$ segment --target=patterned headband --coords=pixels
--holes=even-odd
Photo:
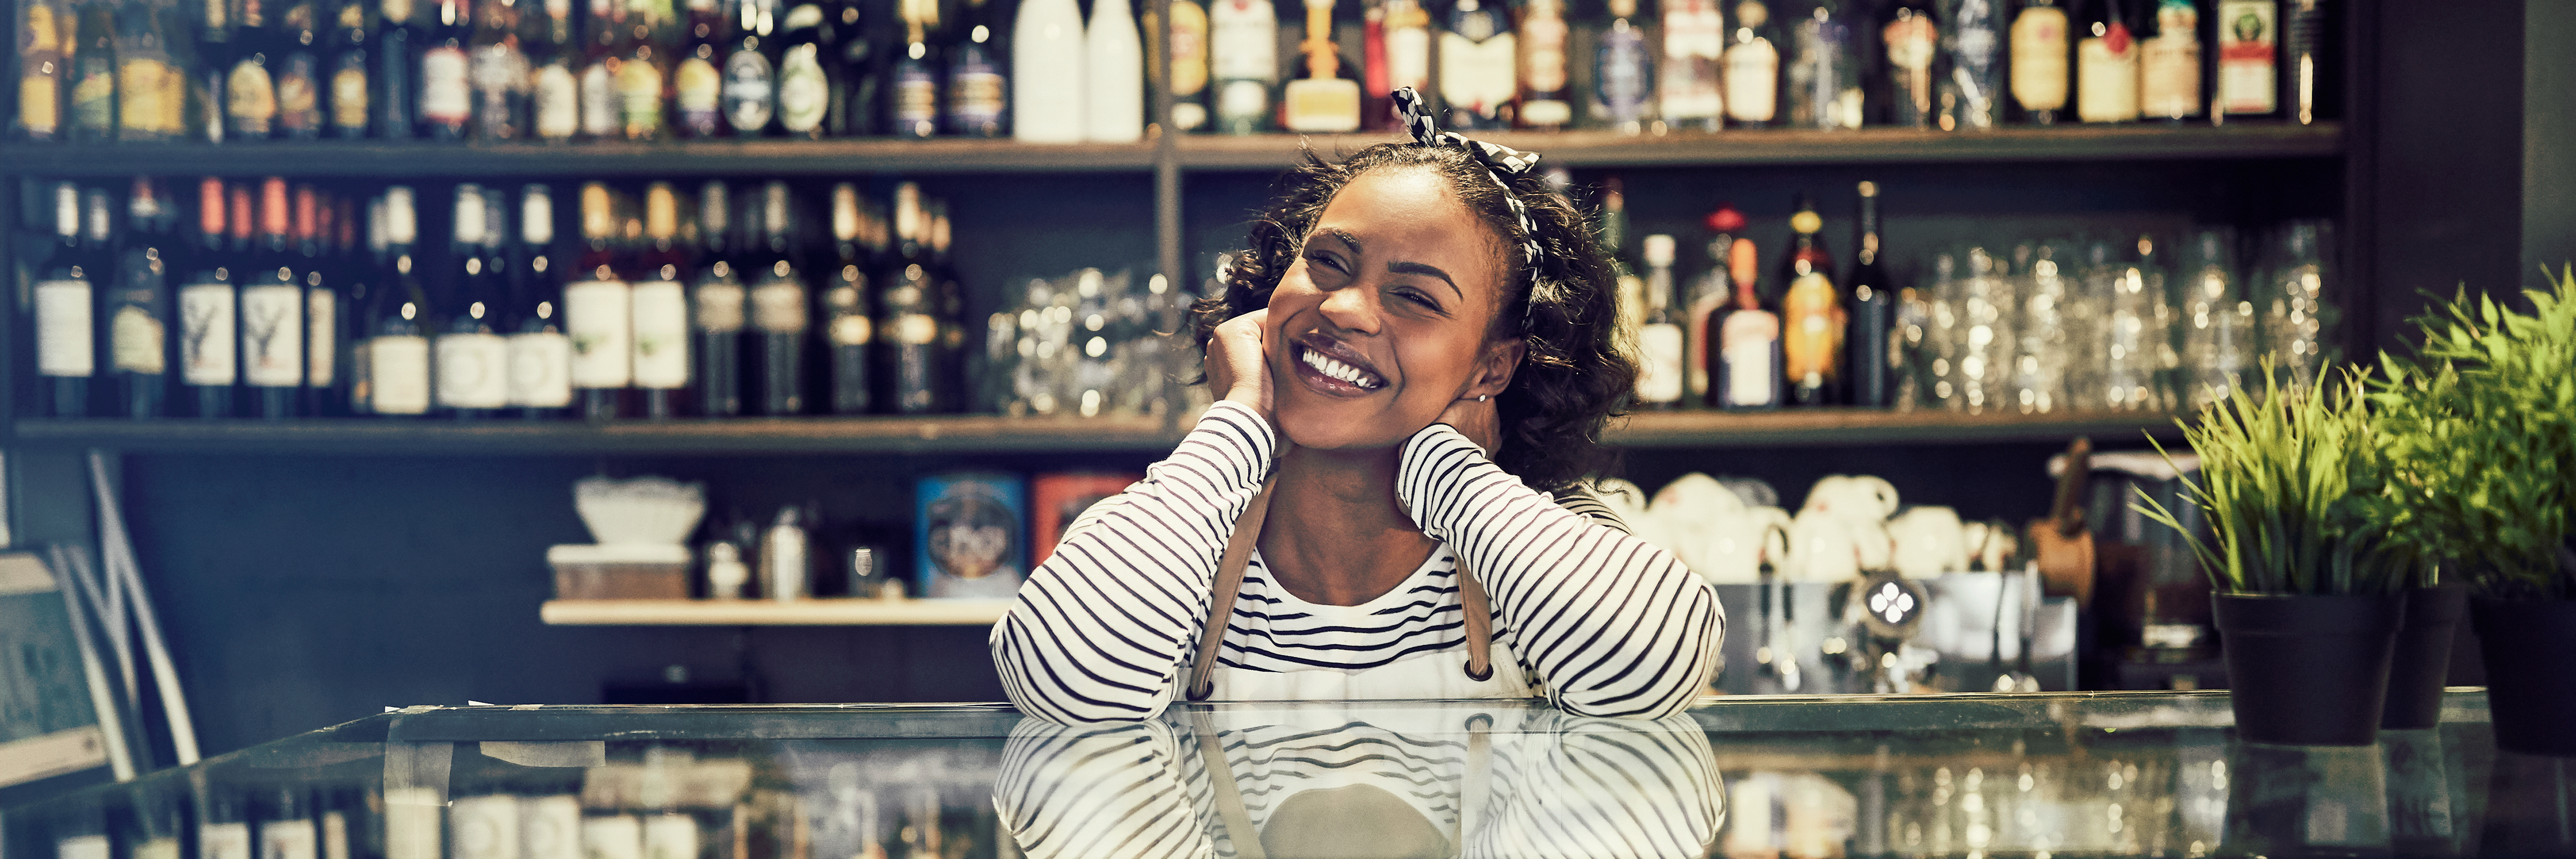
[[[1520,226],[1523,249],[1528,266],[1535,271],[1544,259],[1544,250],[1537,237],[1537,227],[1522,202],[1502,179],[1503,174],[1524,174],[1533,169],[1540,157],[1538,153],[1525,153],[1491,143],[1469,139],[1457,134],[1437,130],[1428,105],[1418,92],[1408,86],[1395,91],[1392,95],[1396,109],[1416,145],[1455,147],[1463,150],[1487,169]]]

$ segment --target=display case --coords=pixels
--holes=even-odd
[[[2494,750],[2482,691],[2454,690],[2436,730],[2383,732],[2376,747],[2269,747],[2236,742],[2224,695],[2146,693],[1714,699],[1665,720],[1589,719],[1517,700],[1178,705],[1155,721],[1070,728],[1023,717],[1004,705],[669,707],[488,706],[407,708],[5,812],[6,855],[42,859],[278,857],[282,859],[834,859],[889,856],[1495,856],[2465,855],[2559,853],[2574,846],[2559,823],[2573,810],[2564,763]]]

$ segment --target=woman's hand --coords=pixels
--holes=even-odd
[[[1463,397],[1452,401],[1436,422],[1448,424],[1484,450],[1489,459],[1498,453],[1501,441],[1497,404],[1490,399],[1481,401],[1474,397]]]
[[[1204,364],[1211,390],[1218,393],[1219,398],[1250,407],[1266,420],[1272,418],[1272,391],[1264,338],[1267,308],[1242,315],[1217,326],[1208,343]]]

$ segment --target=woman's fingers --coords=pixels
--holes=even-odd
[[[1473,397],[1463,397],[1452,401],[1437,421],[1448,424],[1483,449],[1489,458],[1497,454],[1501,441],[1497,404],[1489,399],[1481,401]]]
[[[1205,362],[1211,387],[1222,398],[1252,407],[1266,418],[1270,414],[1271,396],[1264,338],[1267,309],[1262,309],[1219,324],[1210,340]]]

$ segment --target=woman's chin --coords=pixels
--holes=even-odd
[[[1415,431],[1428,424],[1429,420],[1415,422],[1409,426],[1395,426],[1405,422],[1373,410],[1364,415],[1351,414],[1354,410],[1302,406],[1291,401],[1281,401],[1277,407],[1277,425],[1284,439],[1298,447],[1317,450],[1356,451],[1390,448],[1400,444]]]

